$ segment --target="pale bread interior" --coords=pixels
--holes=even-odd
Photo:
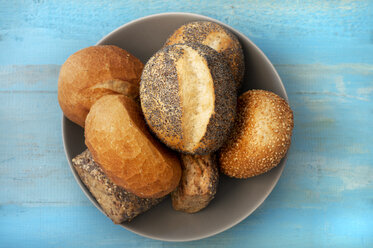
[[[214,111],[214,104],[215,100],[213,80],[209,69],[207,63],[203,57],[199,55],[197,51],[187,46],[183,46],[184,52],[183,56],[180,57],[176,63],[176,68],[178,76],[180,91],[182,111],[183,111],[182,118],[183,145],[188,152],[193,152],[196,147],[205,134],[210,118]]]
[[[207,35],[207,37],[201,43],[210,47],[219,52],[221,52],[227,49],[231,44],[231,38],[224,32],[211,32],[211,33]]]

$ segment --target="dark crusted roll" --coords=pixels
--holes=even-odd
[[[146,211],[163,200],[165,198],[140,198],[113,183],[104,173],[98,164],[93,159],[88,149],[83,152],[72,160],[74,167],[82,181],[93,195],[108,217],[116,224],[131,220],[138,215]]]

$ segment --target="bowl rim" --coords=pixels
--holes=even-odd
[[[269,66],[280,85],[279,85],[284,94],[284,98],[289,104],[287,93],[283,83],[277,71],[271,62],[260,48],[255,44],[246,36],[242,33],[234,28],[220,21],[210,17],[198,14],[187,12],[163,12],[142,17],[123,24],[100,39],[95,45],[101,45],[112,35],[129,26],[148,19],[172,15],[177,16],[185,16],[185,15],[203,20],[215,22],[223,26],[234,33],[254,47],[255,49]],[[214,236],[227,230],[233,227],[241,222],[249,216],[262,205],[276,186],[282,174],[287,161],[288,152],[281,161],[282,166],[279,168],[279,172],[274,179],[272,184],[267,191],[262,195],[255,208],[223,227],[205,234],[199,235],[192,238],[161,238],[157,236],[142,233],[135,229],[119,223],[119,225],[132,232],[138,235],[152,239],[161,241],[174,242],[183,242],[194,241],[203,239]],[[65,155],[68,161],[71,170],[76,181],[85,195],[93,204],[96,208],[106,216],[101,207],[93,196],[83,183],[77,173],[69,157],[71,157],[67,149],[67,146],[65,138],[66,128],[66,123],[68,120],[62,112],[62,119],[61,123],[62,127],[62,137]]]

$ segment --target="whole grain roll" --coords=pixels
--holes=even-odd
[[[92,194],[105,213],[116,225],[126,221],[130,221],[138,215],[148,210],[162,201],[166,197],[160,198],[141,198],[127,191],[123,188],[118,186],[109,179],[102,170],[101,166],[96,163],[92,157],[90,152],[87,148],[85,151],[74,158],[72,160],[73,165],[80,178],[84,184]]]
[[[217,189],[219,178],[219,173],[215,154],[199,155],[191,155],[181,154],[180,156],[182,168],[182,175],[180,183],[176,190],[171,195],[172,205],[175,210],[190,213],[195,213],[201,210],[207,206],[215,196]]]
[[[159,139],[172,149],[189,154],[207,154],[215,151],[223,145],[233,125],[235,116],[237,99],[236,90],[231,72],[219,53],[207,46],[195,43],[189,44],[178,44],[165,47],[150,58],[144,68],[140,85],[140,94],[141,106],[146,120],[149,126]]]
[[[241,45],[236,36],[231,32],[222,26],[216,23],[207,21],[198,21],[189,23],[183,25],[175,31],[168,39],[165,44],[166,46],[181,43],[200,43],[208,46],[214,49],[221,54],[228,64],[232,71],[237,88],[240,86],[244,75],[245,68],[244,57]]]
[[[228,140],[219,153],[220,170],[228,176],[239,178],[246,178],[262,174],[277,166],[285,155],[290,145],[293,126],[293,113],[290,107],[286,101],[275,94],[264,90],[249,90],[239,97],[237,109],[237,116],[231,137]]]
[[[85,142],[94,159],[101,167],[105,173],[114,183],[132,193],[142,198],[159,198],[173,191],[178,185],[181,175],[181,169],[180,162],[176,154],[154,138],[150,133],[146,126],[140,107],[135,101],[128,97],[123,95],[108,95],[100,98],[92,107],[86,119],[85,132]]]
[[[58,98],[61,109],[66,117],[80,126],[84,127],[86,117],[93,103],[103,96],[110,94],[123,94],[137,99],[139,92],[139,83],[143,66],[142,62],[126,51],[118,47],[109,45],[103,46],[92,46],[81,50],[71,55],[61,67],[58,82]]]

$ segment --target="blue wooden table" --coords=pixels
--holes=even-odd
[[[0,1],[0,247],[230,247],[373,247],[373,5],[372,1],[232,1],[118,1],[71,1],[67,2],[38,0],[30,1]],[[213,237],[188,243],[168,243],[144,238],[115,225],[89,202],[73,178],[64,154],[61,135],[61,112],[57,100],[57,81],[60,66],[73,52],[96,43],[100,38],[124,23],[151,14],[175,11],[192,12],[213,17],[239,30],[259,46],[274,64],[284,82],[295,117],[295,128],[287,165],[278,184],[265,203],[243,222],[229,230]]]

